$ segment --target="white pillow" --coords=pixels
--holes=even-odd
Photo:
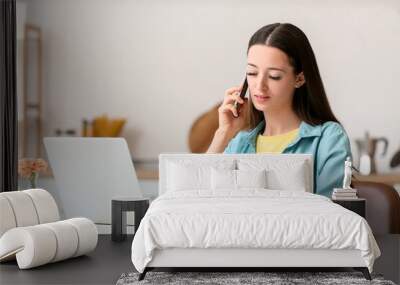
[[[194,161],[181,159],[183,160],[179,160],[169,161],[166,166],[167,166],[167,174],[166,185],[167,191],[180,191],[197,189],[203,189],[210,190],[211,186],[211,168],[230,170],[235,168],[235,160],[224,160],[213,162],[205,161]]]
[[[236,170],[231,169],[225,170],[227,169],[217,169],[213,167],[212,169],[211,167],[211,190],[226,189],[232,190],[236,189]]]
[[[268,170],[267,173],[268,188],[278,190],[301,191],[306,192],[308,188],[307,171],[305,162],[293,164],[289,170],[281,169],[277,168]]]
[[[218,190],[223,189],[237,190],[243,188],[266,188],[266,170],[230,170],[218,169],[212,168],[211,173],[211,190]]]
[[[311,182],[308,175],[310,172],[308,163],[303,160],[294,160],[289,158],[286,160],[275,160],[271,159],[267,160],[257,159],[242,159],[237,161],[239,170],[247,170],[266,169],[266,174],[267,188],[275,190],[307,191],[312,191],[311,186]]]
[[[237,182],[237,188],[267,188],[267,173],[265,169],[261,169],[263,170],[236,170]]]

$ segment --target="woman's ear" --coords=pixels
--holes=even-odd
[[[295,88],[299,88],[300,87],[305,83],[305,79],[304,74],[305,73],[301,72],[296,76]]]

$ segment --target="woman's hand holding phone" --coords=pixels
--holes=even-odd
[[[221,105],[218,110],[219,114],[219,130],[228,132],[234,135],[244,127],[247,114],[247,98],[241,98],[239,94],[241,93],[243,87],[247,88],[246,84],[237,87],[233,87],[226,90],[223,103]],[[235,107],[235,101],[237,105],[238,108]],[[245,91],[243,89],[242,96]]]
[[[245,126],[248,109],[248,100],[245,96],[247,89],[247,79],[241,86],[229,88],[230,89],[226,90],[223,102],[218,109],[219,117],[219,126],[214,135],[212,142],[207,151],[207,153],[222,153],[228,144],[231,139]]]

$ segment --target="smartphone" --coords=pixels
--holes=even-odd
[[[240,98],[244,99],[245,96],[247,92],[248,86],[247,80],[247,76],[246,76],[244,81],[243,86],[240,93]],[[235,107],[238,113],[239,116],[240,105],[236,100],[234,103],[234,107]]]

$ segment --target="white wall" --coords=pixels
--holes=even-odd
[[[161,151],[188,151],[187,142],[188,131],[193,121],[202,113],[221,100],[225,89],[241,83],[246,63],[246,49],[249,38],[261,26],[275,22],[291,22],[305,31],[314,49],[322,76],[333,110],[344,125],[352,139],[363,136],[365,130],[369,130],[372,135],[389,137],[390,143],[388,155],[384,158],[378,158],[378,171],[388,171],[389,159],[400,146],[400,93],[399,89],[400,67],[400,4],[396,1],[309,1],[237,1],[117,0],[37,0],[29,2],[28,21],[42,26],[44,34],[44,83],[46,130],[47,135],[52,135],[55,128],[80,128],[80,120],[104,113],[114,116],[123,116],[129,118],[124,134],[127,138],[133,155],[137,158],[156,158]]]

